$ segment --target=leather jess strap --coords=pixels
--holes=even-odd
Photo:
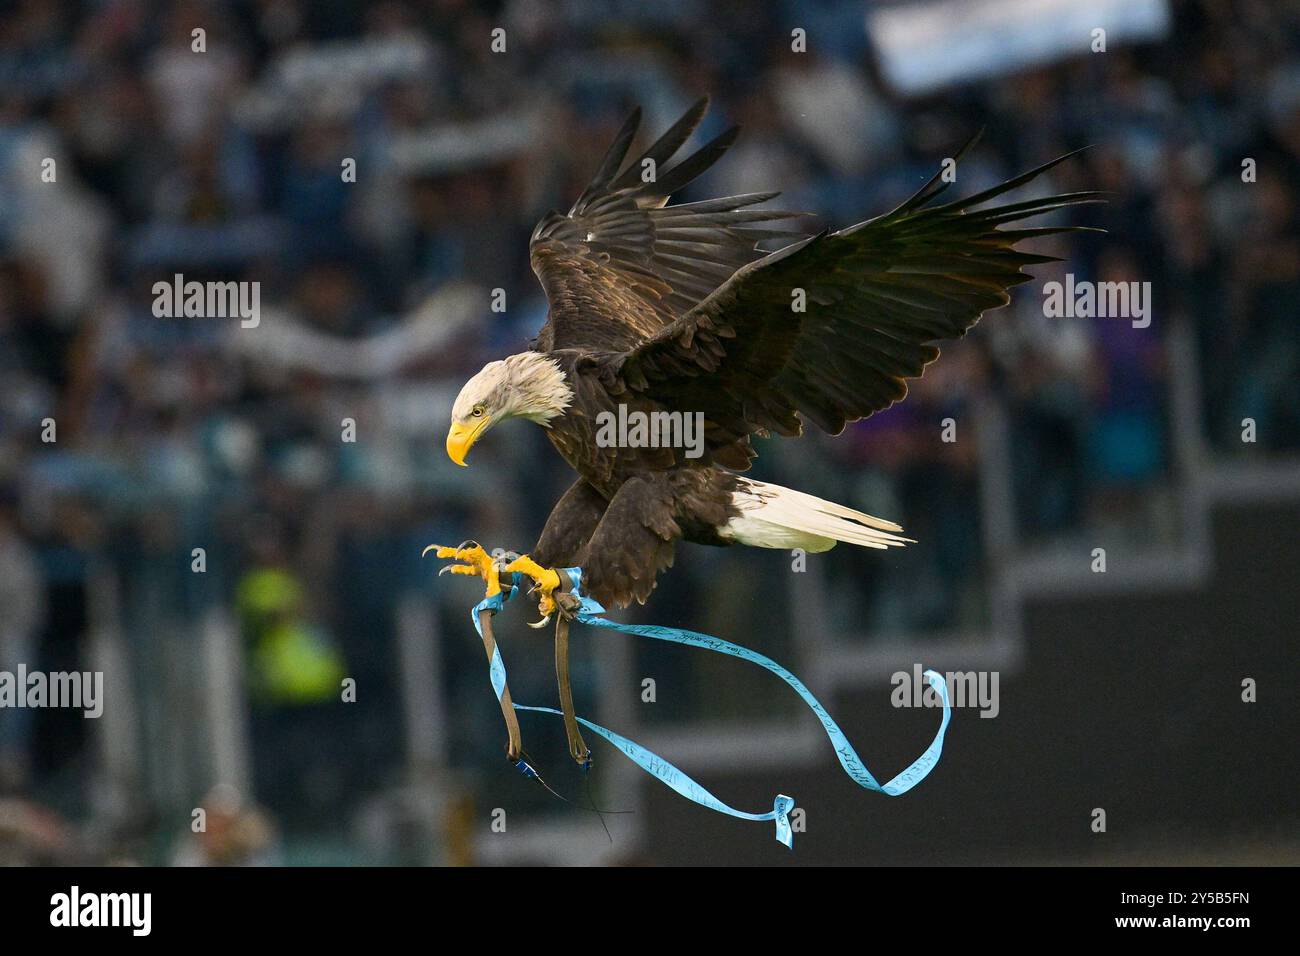
[[[502,665],[500,653],[497,647],[492,627],[492,617],[495,611],[489,608],[476,609],[477,629],[480,633],[487,656],[494,685],[508,732],[507,755],[512,762],[517,763],[522,759],[522,744],[521,731]],[[500,676],[500,686],[496,687],[498,672]]]
[[[507,758],[527,774],[537,775],[524,759],[521,730],[492,626],[492,618],[517,588],[517,582],[512,584],[508,595],[499,593],[486,599],[474,609],[474,623],[482,640],[489,663],[491,678],[508,732]],[[568,614],[556,612],[555,655],[558,689],[570,754],[584,771],[592,766],[590,751],[581,735],[574,705],[570,672],[569,647],[570,624]],[[572,586],[569,575],[560,574],[560,591],[569,592]]]
[[[569,654],[569,642],[570,614],[556,606],[555,658],[558,688],[562,714],[571,757],[586,771],[591,765],[590,751],[583,739],[579,728],[573,701],[570,673]],[[561,573],[559,591],[568,593],[571,588],[571,580],[568,574]]]

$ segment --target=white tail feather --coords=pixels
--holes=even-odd
[[[718,530],[721,537],[747,545],[770,548],[800,548],[813,553],[829,550],[838,541],[879,549],[898,547],[914,542],[895,533],[903,530],[896,524],[789,488],[745,478],[740,488],[733,495],[731,503],[742,512]]]

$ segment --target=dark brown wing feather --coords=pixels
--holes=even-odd
[[[659,475],[628,479],[612,498],[605,513],[580,556],[587,593],[607,608],[622,608],[634,601],[644,604],[654,587],[657,574],[673,564],[675,542],[683,535],[675,516],[680,506],[672,484]]]
[[[673,408],[704,412],[725,442],[747,433],[799,434],[803,416],[830,434],[905,397],[907,379],[917,377],[940,353],[934,341],[962,337],[984,312],[1007,304],[1010,287],[1029,279],[1023,266],[1056,260],[1016,249],[1021,240],[1084,228],[1067,226],[1008,229],[999,227],[1071,205],[1100,201],[1098,192],[1076,192],[981,209],[974,208],[1029,181],[1069,157],[1064,156],[984,192],[943,205],[931,203],[947,186],[937,175],[909,200],[886,215],[837,232],[814,236],[745,266],[700,304],[647,341],[610,359],[610,374]],[[799,289],[806,297],[806,311],[792,308]]]
[[[737,513],[730,502],[738,482],[736,476],[720,468],[705,467],[649,472],[626,480],[615,493],[577,562],[584,570],[586,591],[607,608],[623,607],[634,601],[644,603],[654,588],[657,574],[672,565],[676,541],[685,540],[719,545],[716,529]]]
[[[580,554],[603,517],[609,504],[585,479],[579,478],[561,497],[552,510],[539,540],[529,555],[546,567],[571,567],[578,563]]]
[[[530,245],[530,260],[548,298],[551,311],[534,347],[544,351],[561,348],[628,349],[688,311],[745,264],[763,255],[755,247],[762,239],[801,236],[801,232],[755,225],[800,215],[748,208],[776,197],[777,193],[753,193],[667,207],[668,198],[712,166],[734,141],[738,130],[734,127],[675,165],[668,165],[700,123],[709,102],[704,97],[637,159],[620,170],[640,122],[639,108],[625,123],[594,177],[567,215],[551,213],[536,226]],[[652,165],[654,176],[643,182],[643,172]]]

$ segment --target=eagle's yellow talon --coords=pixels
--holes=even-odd
[[[431,551],[435,551],[438,558],[443,559],[453,558],[458,561],[466,563],[448,565],[439,570],[439,577],[444,573],[479,576],[485,582],[487,598],[500,593],[499,570],[497,562],[479,545],[475,543],[471,548],[454,548],[436,545],[431,545],[425,548],[421,556],[425,556]]]
[[[532,626],[537,627],[544,626],[556,609],[553,593],[560,586],[561,580],[558,572],[554,569],[542,567],[525,554],[506,565],[502,570],[507,573],[519,572],[533,580],[540,595],[538,605],[539,613],[543,614],[543,619]]]

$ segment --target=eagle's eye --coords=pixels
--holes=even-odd
[[[484,406],[480,404],[473,406],[472,412],[472,416],[477,418],[483,416],[485,412]]]

